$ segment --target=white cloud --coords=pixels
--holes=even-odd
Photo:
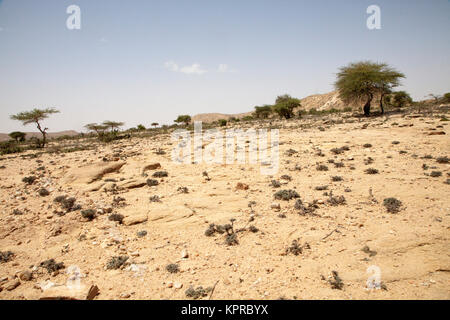
[[[168,69],[172,71],[177,72],[179,69],[178,65],[172,61],[169,61],[165,63],[164,66]]]
[[[207,71],[201,68],[199,64],[195,63],[194,64],[190,66],[186,66],[180,69],[180,73],[181,72],[188,74],[203,74],[207,72]]]
[[[237,72],[236,70],[232,69],[231,70],[227,64],[219,64],[218,69],[217,71],[221,73],[226,73]]]
[[[175,62],[171,61],[167,61],[164,65],[166,69],[167,69],[174,72],[181,72],[187,74],[195,74],[200,75],[206,73],[207,71],[201,68],[201,66],[197,63],[195,63],[189,66],[179,67]]]

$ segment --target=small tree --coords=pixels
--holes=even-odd
[[[43,138],[40,147],[44,148],[46,144],[46,140],[47,132],[48,128],[42,128],[41,125],[42,120],[46,119],[52,114],[59,113],[59,111],[53,108],[39,109],[36,108],[31,111],[25,112],[21,112],[15,115],[11,115],[10,119],[21,121],[23,125],[27,125],[33,123],[35,123]]]
[[[9,135],[10,138],[14,140],[18,143],[19,142],[23,142],[25,141],[26,133],[17,131],[13,132],[12,131]]]
[[[411,104],[413,101],[409,94],[407,92],[403,91],[397,91],[399,92],[394,92],[390,97],[390,102],[392,106],[397,108],[401,108],[407,105],[407,104]]]
[[[442,98],[442,102],[445,103],[450,103],[450,91],[449,93],[445,93]]]
[[[284,95],[278,96],[276,100],[276,104],[272,107],[274,112],[278,114],[281,118],[289,119],[293,117],[295,115],[294,114],[293,110],[301,105],[300,100],[296,98],[292,98],[292,97],[286,94]]]
[[[104,125],[110,128],[111,128],[111,132],[118,131],[120,127],[124,126],[125,123],[123,122],[108,121],[104,121],[103,124]]]
[[[437,104],[442,97],[441,95],[434,94],[430,93],[432,94],[428,94],[427,97],[433,98],[435,100],[435,104],[436,102]]]
[[[261,119],[266,119],[269,117],[273,110],[271,105],[266,105],[262,106],[255,106],[255,110],[254,114],[256,118]]]
[[[179,115],[177,119],[173,121],[176,123],[184,123],[186,126],[190,124],[191,120],[191,116],[187,115]]]
[[[150,125],[153,126],[155,128],[160,125],[158,124],[160,123],[154,122]]]
[[[147,128],[143,125],[141,124],[139,125],[135,128],[139,131],[145,131],[146,129]]]
[[[365,116],[369,116],[370,114],[371,103],[375,94],[380,94],[380,106],[382,114],[384,110],[382,102],[385,94],[391,93],[391,89],[400,85],[400,79],[405,77],[403,74],[395,70],[384,63],[375,63],[368,61],[363,61],[361,62],[352,63],[347,66],[341,68],[337,75],[337,81],[335,82],[335,86],[339,93],[341,99],[346,102],[351,102],[358,101],[365,99],[366,102],[363,108]]]

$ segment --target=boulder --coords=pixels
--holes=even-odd
[[[122,222],[124,225],[129,226],[145,222],[148,220],[148,215],[146,214],[135,214],[137,215],[128,216],[123,219]]]
[[[91,164],[77,168],[74,168],[68,171],[64,177],[62,182],[65,184],[90,184],[103,178],[104,175],[115,172],[117,172],[127,163],[118,161],[119,162],[102,162]]]

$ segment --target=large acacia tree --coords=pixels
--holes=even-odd
[[[381,112],[384,113],[383,100],[385,95],[391,93],[393,88],[400,85],[400,79],[406,77],[401,73],[384,63],[376,63],[369,61],[362,61],[360,62],[352,63],[339,69],[335,86],[339,93],[341,99],[346,102],[359,101],[366,101],[363,109],[366,116],[370,115],[371,104],[376,94],[380,96],[380,104]]]
[[[179,115],[176,120],[173,121],[176,123],[184,123],[186,126],[190,124],[191,120],[191,116],[187,115]]]
[[[37,128],[41,133],[43,138],[41,143],[41,147],[45,147],[46,143],[46,139],[47,133],[48,128],[42,128],[41,124],[42,120],[46,119],[52,114],[59,113],[59,111],[53,108],[39,109],[36,108],[31,111],[21,112],[17,114],[9,116],[11,119],[21,121],[25,125],[32,124],[32,123],[36,124]]]
[[[111,128],[111,132],[113,132],[121,127],[125,125],[125,123],[124,122],[108,121],[104,121],[103,124],[104,125],[110,128]]]
[[[96,132],[96,133],[99,137],[103,135],[106,129],[110,128],[109,127],[105,125],[101,124],[93,123],[91,123],[84,126],[84,127],[90,131]]]

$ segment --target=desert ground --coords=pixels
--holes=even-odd
[[[450,149],[449,110],[445,108],[434,113],[405,112],[367,118],[341,114],[290,120],[273,120],[227,125],[246,128],[253,127],[279,129],[279,172],[272,176],[261,175],[260,164],[176,164],[171,159],[171,151],[174,145],[169,132],[135,137],[105,144],[91,140],[52,142],[48,148],[74,143],[86,145],[89,149],[71,152],[45,152],[29,151],[24,154],[3,156],[0,161],[0,299],[80,298],[115,299],[450,299]],[[379,270],[379,288],[367,288],[367,282],[373,270]],[[400,200],[387,207],[384,200],[390,198]]]

